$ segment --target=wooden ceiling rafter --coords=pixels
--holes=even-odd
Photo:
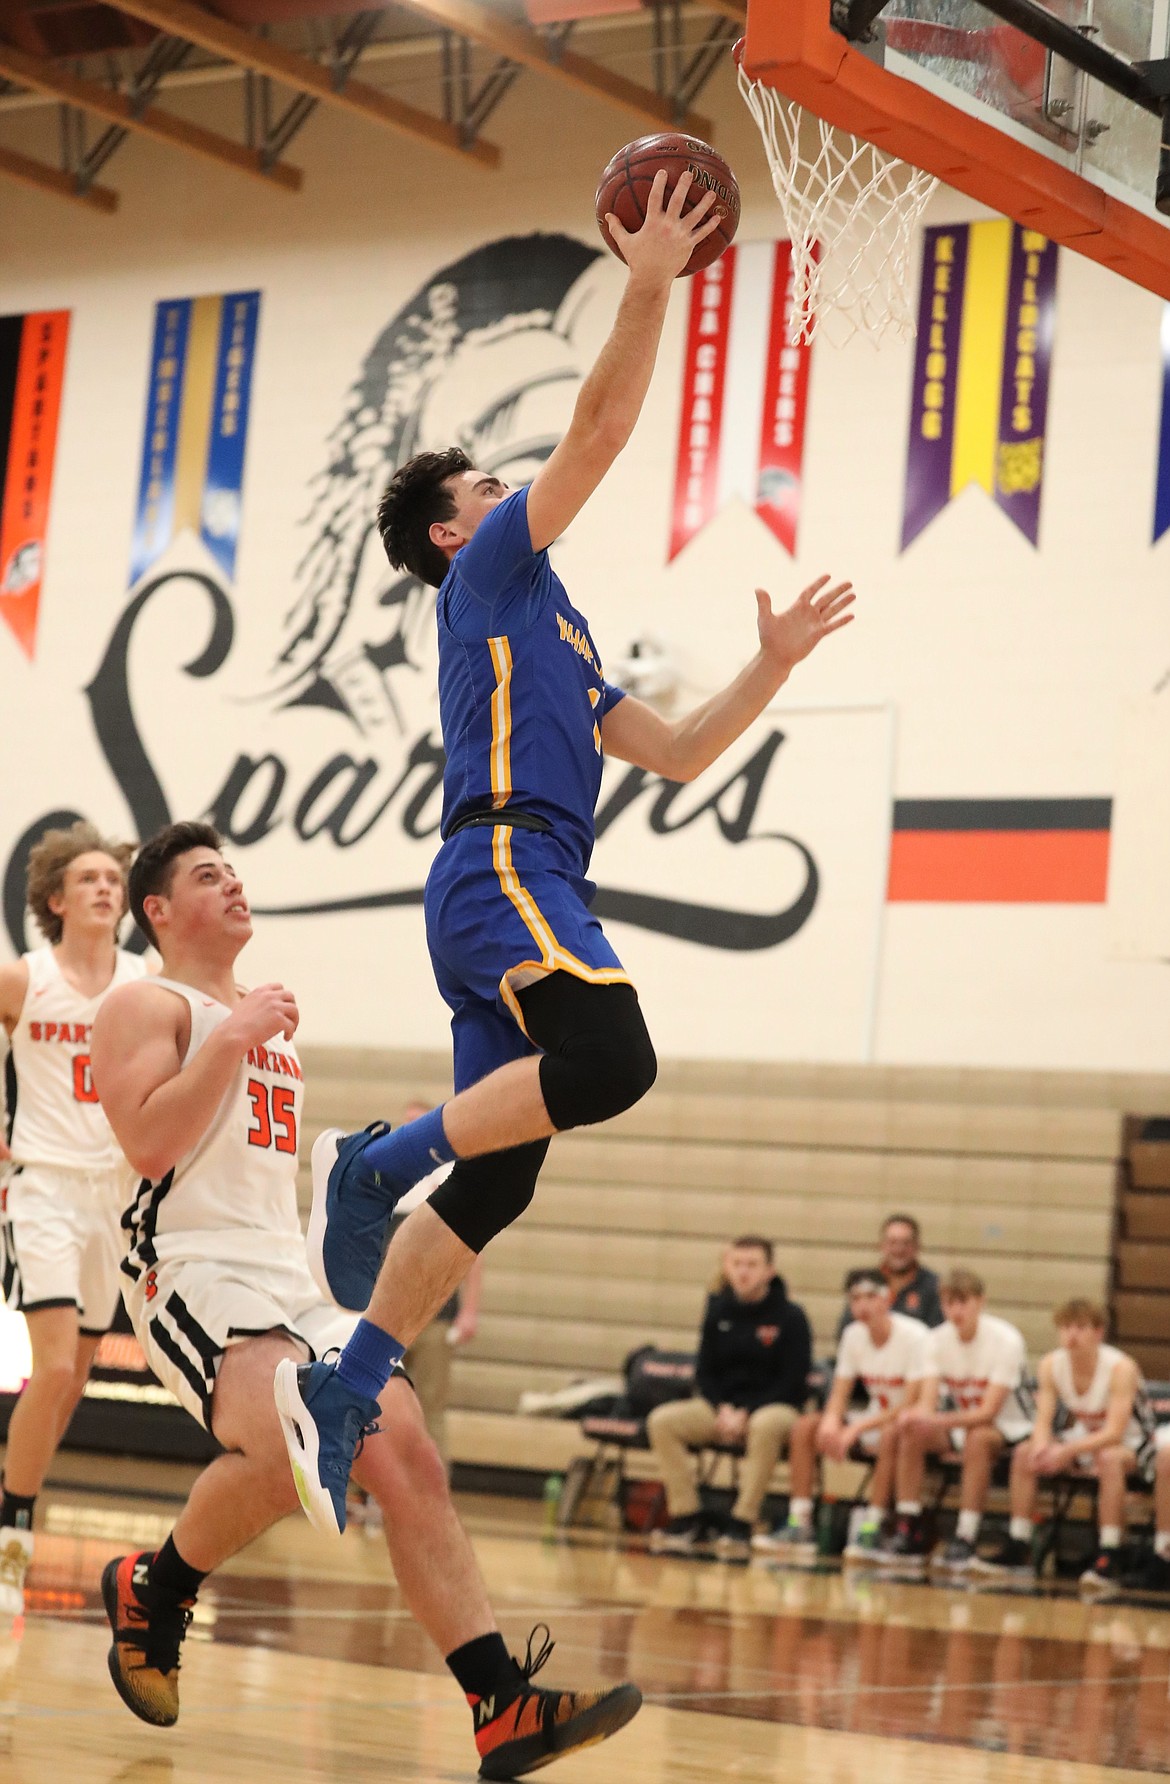
[[[537,30],[493,11],[476,0],[395,0],[405,10],[426,18],[443,28],[486,47],[513,62],[619,107],[643,123],[662,129],[681,129],[702,137],[709,137],[713,128],[711,120],[685,109],[682,113],[672,98],[632,81],[597,62],[550,41]]]
[[[245,173],[283,191],[299,191],[303,177],[300,169],[279,161],[267,166],[261,153],[150,103],[137,104],[115,88],[74,75],[43,58],[36,57],[0,42],[0,74],[13,82],[97,116],[114,125],[200,157],[232,171]]]
[[[376,124],[492,169],[499,163],[500,150],[482,139],[469,140],[457,125],[393,97],[371,85],[348,77],[339,82],[330,67],[232,24],[188,0],[112,0],[121,11],[283,85]]]
[[[117,209],[120,197],[115,190],[93,182],[82,184],[74,174],[55,167],[10,148],[0,148],[0,175],[33,189],[73,201],[93,211],[108,215]]]

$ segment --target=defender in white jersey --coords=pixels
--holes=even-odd
[[[11,1415],[0,1504],[0,1614],[18,1614],[23,1605],[23,1582],[31,1557],[35,1498],[86,1382],[99,1340],[112,1323],[117,1304],[122,1251],[119,1152],[94,1090],[90,1062],[90,1033],[98,1011],[111,989],[145,974],[144,962],[117,946],[118,928],[126,913],[126,875],[131,848],[105,839],[91,824],[78,822],[68,830],[49,830],[29,854],[27,902],[47,944],[0,968],[0,1019],[9,1033],[17,1086],[8,1183],[0,1192],[0,1275],[5,1299],[27,1316],[33,1373]]]
[[[791,1490],[787,1523],[753,1544],[758,1549],[801,1561],[814,1555],[813,1497],[819,1457],[839,1461],[852,1457],[873,1461],[866,1507],[845,1551],[847,1560],[872,1561],[893,1488],[894,1426],[899,1411],[914,1400],[925,1372],[928,1328],[917,1320],[891,1311],[891,1288],[877,1269],[857,1269],[846,1275],[845,1287],[851,1319],[839,1342],[832,1386],[823,1413],[803,1414],[791,1429],[789,1455]],[[868,1402],[863,1410],[849,1410],[856,1383],[864,1386]]]
[[[1058,1348],[1044,1357],[1039,1367],[1035,1424],[1031,1438],[1016,1449],[1011,1470],[1011,1521],[1008,1537],[995,1554],[980,1563],[978,1571],[1031,1573],[1031,1537],[1040,1481],[1063,1474],[1092,1472],[1098,1480],[1098,1550],[1092,1565],[1080,1576],[1083,1589],[1101,1595],[1113,1595],[1121,1588],[1120,1550],[1125,1527],[1127,1483],[1140,1473],[1150,1433],[1141,1374],[1134,1359],[1103,1341],[1108,1318],[1103,1307],[1077,1297],[1058,1307],[1053,1315],[1060,1341]]]
[[[926,1373],[918,1400],[898,1416],[895,1428],[896,1459],[895,1490],[900,1513],[897,1528],[879,1550],[879,1563],[924,1570],[930,1549],[923,1516],[922,1501],[927,1456],[962,1452],[960,1513],[954,1538],[931,1559],[943,1571],[960,1574],[971,1566],[995,1463],[1004,1450],[1026,1439],[1032,1428],[1033,1403],[1024,1337],[1011,1323],[986,1311],[985,1285],[975,1272],[959,1268],[951,1272],[940,1289],[945,1323],[929,1332]]]
[[[226,1450],[203,1472],[162,1549],[112,1560],[102,1575],[102,1592],[113,1634],[108,1667],[121,1698],[139,1718],[164,1727],[177,1720],[180,1647],[205,1575],[298,1505],[271,1386],[279,1361],[304,1362],[347,1340],[355,1319],[324,1300],[309,1275],[297,1213],[296,1178],[303,1081],[293,1039],[299,1016],[293,993],[273,983],[245,993],[233,971],[252,929],[247,900],[209,825],[172,824],[143,847],[130,874],[131,908],[162,954],[163,977],[117,991],[104,1006],[92,1040],[95,1081],[115,1133],[142,1182],[128,1212],[127,1304],[150,1365]],[[547,1653],[518,1667],[503,1644],[466,1536],[455,1516],[443,1467],[408,1381],[398,1372],[383,1388],[353,1475],[380,1506],[396,1578],[410,1607],[436,1644],[472,1704],[482,1777],[508,1778],[621,1727],[641,1704],[632,1685],[590,1694],[541,1691],[529,1679]]]

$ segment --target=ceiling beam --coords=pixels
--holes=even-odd
[[[119,194],[110,188],[94,184],[82,189],[74,176],[9,148],[0,148],[0,174],[40,191],[71,200],[93,210],[109,214],[116,210],[119,202]]]
[[[698,6],[700,10],[714,12],[738,24],[746,31],[747,19],[747,11],[746,0],[698,0]]]
[[[679,119],[670,98],[624,78],[596,62],[566,48],[556,49],[535,29],[506,18],[473,0],[400,0],[407,10],[428,18],[443,27],[492,49],[495,53],[615,105],[658,129],[681,129],[708,139],[713,127],[711,120],[689,112]]]
[[[33,56],[0,42],[0,75],[55,99],[62,100],[127,129],[212,161],[220,166],[251,175],[283,190],[298,191],[302,183],[302,170],[279,162],[267,168],[260,153],[153,105],[136,106],[114,88],[74,76],[47,59]]]
[[[467,144],[455,125],[388,95],[372,85],[350,79],[336,86],[330,68],[225,21],[188,0],[113,0],[118,10],[303,93],[377,124],[491,168],[499,164],[500,151],[494,144],[477,141]]]

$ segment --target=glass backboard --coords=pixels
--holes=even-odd
[[[890,0],[877,19],[870,53],[882,53],[887,70],[935,91],[976,115],[991,116],[1005,132],[1041,150],[1093,183],[1118,190],[1126,200],[1153,215],[1161,130],[1159,118],[1076,68],[974,0]],[[1037,0],[1042,9],[1130,64],[1167,56],[1170,0]]]

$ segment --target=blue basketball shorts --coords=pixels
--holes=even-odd
[[[597,985],[631,982],[589,907],[594,887],[566,862],[563,849],[552,836],[504,825],[467,827],[442,845],[429,874],[424,899],[427,939],[438,990],[451,1010],[455,1091],[461,1091],[500,1065],[538,1052],[526,1033],[517,993],[558,969]]]

